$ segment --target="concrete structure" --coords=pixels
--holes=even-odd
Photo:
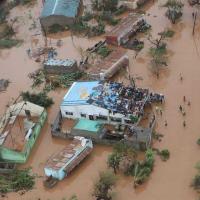
[[[135,124],[139,122],[140,119],[143,114],[143,110],[145,105],[149,98],[149,93],[148,89],[135,88],[131,87],[126,87],[119,83],[108,83],[97,81],[90,82],[74,82],[73,84],[64,97],[60,107],[62,117],[66,118],[77,119],[84,118],[92,120],[97,120],[102,121],[113,124],[119,124],[131,123]]]
[[[29,102],[22,101],[11,106],[7,109],[5,113],[2,117],[0,121],[0,162],[5,163],[25,163],[28,158],[35,143],[39,135],[47,117],[47,111],[42,107]]]
[[[104,59],[90,67],[87,72],[89,73],[90,77],[96,79],[105,80],[109,79],[114,75],[121,69],[126,69],[129,65],[129,58],[127,54],[126,55],[126,50],[125,50],[121,48],[113,48],[111,53]]]
[[[80,164],[80,162],[92,152],[93,146],[92,140],[84,138],[85,137],[74,137],[74,139],[71,144],[66,147],[61,151],[55,155],[51,156],[46,163],[44,168],[45,174],[47,177],[51,177],[55,179],[61,180],[68,176],[68,175],[76,166]]]
[[[125,18],[121,20],[121,22],[116,26],[108,33],[106,35],[106,41],[108,44],[117,45],[119,46],[124,44],[129,41],[129,39],[135,35],[139,30],[142,24],[143,23],[141,23],[143,19],[136,14],[135,13],[131,13],[130,15]]]
[[[49,59],[47,60],[43,63],[45,71],[48,73],[53,74],[61,74],[75,72],[78,70],[77,62],[75,60],[71,59],[59,60],[61,59]]]
[[[80,1],[81,0],[46,0],[44,4],[43,10],[41,15],[40,18],[40,22],[42,26],[43,29],[48,30],[48,27],[53,26],[51,25],[57,24],[62,26],[66,26],[72,24],[77,16],[79,11]]]

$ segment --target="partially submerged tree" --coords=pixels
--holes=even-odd
[[[151,57],[151,69],[154,74],[156,74],[157,78],[159,78],[159,72],[161,68],[167,66],[167,55],[166,57],[167,51],[167,45],[165,41],[166,38],[169,38],[173,36],[174,35],[174,31],[170,30],[171,29],[167,29],[162,32],[158,33],[159,37],[158,39],[153,39],[151,35],[149,35],[148,39],[152,46],[149,50],[149,54]]]
[[[168,149],[164,149],[160,151],[159,150],[159,155],[161,159],[161,160],[166,161],[169,159],[170,155],[170,153]]]
[[[192,182],[191,186],[196,190],[199,192],[200,190],[200,162],[198,162],[195,167],[197,169],[197,173],[193,179]]]
[[[16,170],[12,171],[8,174],[3,175],[0,175],[0,193],[5,193],[13,191],[28,190],[32,189],[35,183],[35,176],[30,173],[30,169],[25,169],[23,170]]]
[[[176,20],[178,20],[182,15],[182,10],[184,5],[181,1],[177,0],[169,0],[162,6],[167,7],[166,15],[170,21],[174,24],[175,24]]]
[[[154,153],[152,149],[148,149],[145,154],[145,160],[141,162],[138,161],[135,165],[134,170],[134,187],[136,187],[141,184],[148,178],[151,173],[153,169],[154,163]]]
[[[115,186],[117,178],[116,177],[112,172],[108,171],[104,172],[102,172],[99,174],[99,178],[97,182],[96,182],[94,186],[94,190],[92,194],[96,199],[97,200],[111,200],[112,198],[112,191],[114,186]]]
[[[24,92],[22,92],[21,95],[24,101],[28,101],[40,106],[45,107],[43,108],[48,108],[50,106],[54,103],[52,98],[49,98],[45,92],[35,93],[31,93],[28,91]]]
[[[119,169],[120,162],[122,158],[122,157],[119,153],[115,152],[113,153],[110,155],[109,154],[108,161],[108,166],[112,168],[113,169],[115,174],[116,174],[118,169]]]

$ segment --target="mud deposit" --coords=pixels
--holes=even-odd
[[[200,15],[198,18],[195,37],[192,36],[192,9],[185,3],[182,20],[173,26],[164,15],[165,9],[160,7],[161,2],[157,2],[147,8],[147,20],[152,26],[152,33],[154,37],[166,27],[173,29],[176,33],[174,37],[168,41],[169,57],[168,68],[162,72],[159,79],[152,75],[149,69],[149,58],[147,54],[149,43],[144,38],[145,47],[134,60],[134,52],[129,50],[130,61],[131,63],[130,68],[131,74],[135,77],[142,77],[142,80],[136,79],[136,85],[153,89],[157,92],[163,93],[166,97],[166,102],[163,108],[163,116],[157,116],[158,125],[156,130],[164,135],[162,142],[155,142],[154,147],[162,149],[165,148],[169,149],[171,154],[170,159],[166,162],[162,162],[157,156],[154,170],[147,183],[137,189],[133,189],[133,183],[131,178],[120,176],[117,184],[116,193],[116,200],[130,200],[134,199],[141,200],[188,200],[197,199],[197,195],[190,186],[191,180],[195,173],[194,165],[199,159],[200,148],[195,144],[199,136],[200,125],[199,121],[200,101]],[[31,166],[34,172],[38,174],[42,178],[37,178],[35,188],[21,196],[16,193],[9,194],[7,198],[10,200],[60,200],[63,198],[67,198],[76,193],[79,200],[92,200],[91,193],[93,184],[99,172],[107,167],[106,163],[107,157],[112,148],[96,145],[92,154],[68,177],[59,183],[55,188],[48,190],[43,187],[44,172],[43,170],[44,164],[49,156],[63,148],[69,142],[53,138],[50,133],[50,125],[55,117],[63,96],[67,90],[59,90],[50,94],[54,99],[55,103],[48,111],[48,120],[33,150],[26,166]],[[31,20],[27,20],[26,17],[21,17],[15,28],[18,29],[18,37],[24,39],[24,43],[19,47],[15,47],[10,50],[0,50],[0,78],[9,79],[11,82],[6,92],[0,93],[0,114],[3,114],[6,104],[18,96],[20,91],[30,89],[31,82],[27,75],[40,67],[35,61],[28,58],[26,51],[32,45],[42,45],[43,40],[41,35],[31,36],[36,34],[35,30],[29,30]],[[58,53],[60,58],[66,57],[80,59],[80,54],[81,48],[85,49],[95,43],[98,39],[91,40],[74,37],[72,41],[71,35],[67,33],[62,36],[63,46],[59,48]],[[14,8],[11,12],[10,19],[14,16],[28,16],[29,11],[34,18],[38,16],[41,9],[41,4],[39,3],[35,7],[28,9],[21,7]],[[128,82],[123,73],[114,78],[118,81]],[[186,111],[186,116],[183,117],[178,110],[179,105],[183,105]],[[59,36],[47,40],[52,44],[55,44]],[[183,96],[191,102],[191,106],[187,106],[183,101]],[[34,38],[42,42],[31,43]],[[179,80],[180,72],[183,77],[183,82]],[[163,126],[166,119],[168,123],[168,127]],[[184,119],[186,122],[186,128],[182,127]]]

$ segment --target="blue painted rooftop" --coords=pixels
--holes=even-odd
[[[43,10],[41,16],[42,17],[46,17],[52,15],[63,15],[67,17],[76,17],[78,13],[79,3],[80,5],[80,0],[46,0],[44,4]]]
[[[65,96],[64,95],[63,102],[62,101],[61,106],[74,105],[79,105],[81,104],[88,105],[88,101],[89,97],[94,91],[93,89],[98,86],[99,86],[99,81],[92,81],[90,82],[74,82],[73,84]]]

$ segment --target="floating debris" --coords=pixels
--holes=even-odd
[[[0,92],[5,91],[9,85],[10,81],[9,83],[9,80],[5,79],[0,79]]]

